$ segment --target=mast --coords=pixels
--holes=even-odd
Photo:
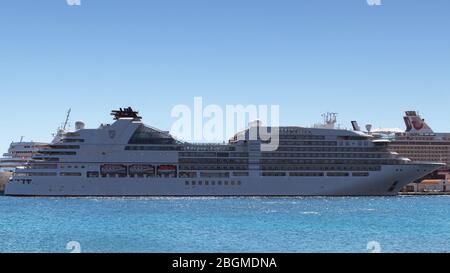
[[[62,129],[65,131],[70,117],[71,112],[71,108],[70,107],[67,113],[66,119]]]

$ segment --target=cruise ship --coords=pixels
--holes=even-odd
[[[406,127],[406,132],[396,133],[389,146],[391,150],[411,159],[411,160],[422,161],[429,161],[445,163],[444,167],[440,171],[446,172],[448,173],[450,169],[450,133],[435,133],[422,117],[415,111],[407,111],[404,116],[404,120]]]
[[[18,142],[12,142],[9,147],[8,152],[3,155],[3,158],[0,158],[0,193],[4,190],[5,185],[12,175],[15,169],[25,165],[38,151],[42,149],[47,148],[47,143],[33,142],[24,142],[23,138]]]
[[[385,196],[396,195],[407,184],[440,168],[443,164],[427,162],[414,162],[388,150],[388,141],[376,139],[365,133],[339,129],[292,127],[264,127],[258,121],[237,134],[226,144],[195,144],[179,141],[168,133],[144,124],[139,114],[130,107],[112,112],[114,123],[103,125],[96,129],[85,129],[84,123],[77,122],[74,131],[64,133],[47,148],[43,149],[22,169],[17,169],[6,187],[5,194],[13,196]],[[261,148],[266,141],[258,135],[254,137],[254,130],[279,131],[279,144],[272,152]]]

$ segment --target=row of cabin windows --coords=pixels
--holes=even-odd
[[[31,164],[26,166],[25,168],[30,169],[58,169],[58,165],[56,164],[39,164],[33,163]],[[72,168],[76,169],[81,168],[79,169],[84,169],[87,167],[83,165],[79,166],[80,165],[60,165],[59,168],[62,169],[72,169]]]
[[[290,152],[305,151],[310,152],[308,151],[315,152],[383,152],[386,150],[385,149],[378,147],[326,147],[280,147],[276,150],[279,152]]]
[[[390,153],[379,154],[373,153],[264,153],[263,152],[262,157],[283,157],[306,158],[311,158],[309,157],[318,158],[385,158],[391,155]]]
[[[46,176],[50,177],[53,176],[57,176],[57,173],[55,172],[27,172],[25,173],[17,173],[14,175],[18,177],[27,176]]]
[[[339,141],[338,144],[338,146],[358,146],[362,147],[360,146],[368,147],[370,142],[366,141],[359,141],[355,142],[345,141]]]
[[[181,147],[179,146],[127,146],[126,145],[125,150],[130,151],[174,151],[181,150]]]
[[[381,171],[381,166],[360,166],[334,165],[330,166],[324,165],[316,165],[308,166],[302,165],[294,166],[284,165],[272,166],[264,165],[260,168],[263,170],[278,171]]]
[[[449,141],[449,146],[410,146],[401,146],[395,147],[397,146],[393,146],[389,147],[392,149],[403,150],[422,150],[420,151],[427,150],[444,151],[448,151],[450,148],[450,143]]]
[[[200,175],[200,177],[205,178],[226,178],[230,177],[230,173],[207,173],[201,172]],[[179,175],[180,178],[196,178],[197,176],[197,172],[180,172]],[[236,177],[249,176],[249,173],[247,172],[232,172],[231,175]]]
[[[180,158],[178,163],[191,163],[210,164],[248,164],[248,159],[235,159],[215,158]]]
[[[179,157],[209,157],[213,158],[220,157],[227,157],[225,158],[232,157],[230,158],[237,157],[244,157],[244,158],[249,156],[249,153],[236,153],[218,152],[180,152],[179,155]]]
[[[351,160],[337,159],[261,159],[260,162],[262,164],[342,164],[346,165],[365,164],[393,165],[402,163],[402,161],[395,159],[390,159],[386,160],[386,159],[379,160],[373,159],[374,160],[360,159]]]
[[[87,177],[91,178],[104,177],[135,177],[139,178],[162,177],[177,177],[175,174],[172,176],[159,174],[161,175],[147,174],[131,174],[128,176],[125,174],[119,174],[115,175],[109,174],[110,175],[101,174],[98,172],[93,171],[95,172],[87,172]],[[227,173],[202,173],[201,172],[200,177],[205,178],[229,178],[231,174]],[[179,176],[178,177],[182,178],[196,178],[198,174],[194,173],[186,173],[180,172]],[[63,173],[59,174],[62,176],[81,176],[81,173]],[[233,173],[234,176],[247,176],[250,174],[246,173]]]
[[[286,139],[294,139],[311,140],[325,140],[325,136],[321,135],[295,135],[297,134],[292,135],[280,134],[279,138],[283,140]]]
[[[19,183],[26,184],[31,184],[32,182],[32,180],[30,179],[15,179],[14,181]]]
[[[23,176],[57,176],[58,174],[54,172],[29,172],[25,173],[16,173],[16,176],[20,177]],[[82,173],[76,172],[63,172],[59,173],[59,176],[78,176],[78,177],[82,176]]]
[[[80,149],[80,146],[78,145],[68,145],[52,144],[54,145],[50,145],[49,148],[54,149]]]
[[[214,151],[218,152],[225,151],[235,151],[236,149],[235,147],[227,146],[216,146],[210,145],[200,146],[202,145],[194,146],[173,145],[171,146],[152,146],[148,145],[150,146],[127,146],[126,145],[125,150],[130,151],[186,151],[203,152]]]
[[[39,153],[37,154],[48,155],[71,155],[73,156],[77,154],[76,152],[68,151],[54,151],[46,150],[42,150],[37,152]]]
[[[181,170],[193,170],[191,171],[198,170],[237,170],[242,171],[249,170],[249,169],[248,165],[183,165],[179,166],[180,171]]]
[[[53,157],[47,157],[35,156],[34,155],[33,160],[38,160],[46,162],[59,162],[60,160],[59,158]]]
[[[281,145],[290,146],[288,145],[307,146],[337,146],[337,142],[335,141],[288,141],[282,140],[278,143]]]
[[[64,143],[82,143],[86,141],[83,139],[66,139],[68,138],[60,140]]]
[[[240,181],[185,181],[185,185],[188,186],[190,185],[194,186],[198,185],[199,186],[205,185],[203,186],[213,186],[217,185],[220,186],[224,185],[225,186],[229,186],[229,185],[233,186],[237,185],[238,186],[242,185],[242,182]]]
[[[294,177],[321,177],[325,176],[325,174],[326,173],[318,172],[292,172],[294,173],[289,173],[289,176]],[[345,172],[327,172],[326,174],[329,177],[349,177],[351,173]],[[281,172],[263,172],[262,175],[263,176],[279,177],[280,176],[287,176],[287,173]],[[368,177],[369,173],[365,172],[363,173],[352,173],[352,176],[357,177]]]
[[[236,151],[236,147],[228,145],[216,145],[210,144],[212,145],[193,145],[183,146],[182,149],[184,151],[191,151],[206,152],[210,151],[221,152],[227,152]]]
[[[404,145],[419,146],[427,146],[438,145],[442,145],[446,146],[450,144],[450,142],[446,141],[448,142],[392,142],[390,146]]]
[[[57,169],[58,167],[58,165],[56,164],[30,164],[25,166],[26,169]]]

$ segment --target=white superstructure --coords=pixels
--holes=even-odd
[[[77,131],[65,133],[45,149],[41,150],[24,169],[17,169],[6,188],[6,195],[25,196],[316,196],[395,195],[407,184],[439,168],[443,164],[429,163],[415,163],[387,150],[388,141],[375,140],[369,135],[354,131],[318,128],[288,127],[279,127],[280,146],[274,151],[261,151],[261,139],[250,140],[250,128],[234,136],[228,144],[193,144],[180,142],[167,133],[143,124],[140,117],[130,108],[112,112],[116,121],[110,125],[102,125],[96,129],[85,129],[83,124],[79,124]]]

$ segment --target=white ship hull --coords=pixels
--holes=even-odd
[[[116,178],[44,177],[39,178],[34,177],[31,183],[14,181],[10,182],[6,188],[5,194],[13,196],[390,196],[397,195],[401,189],[421,176],[436,170],[436,165],[430,164],[422,164],[420,165],[399,165],[383,166],[382,170],[377,172],[371,172],[368,177],[269,177],[252,176],[232,179],[221,179],[222,184],[218,185],[219,180],[209,179],[208,185],[204,185],[207,180],[203,179],[202,185],[198,185],[201,179],[165,178]],[[191,184],[195,180],[195,185]]]

